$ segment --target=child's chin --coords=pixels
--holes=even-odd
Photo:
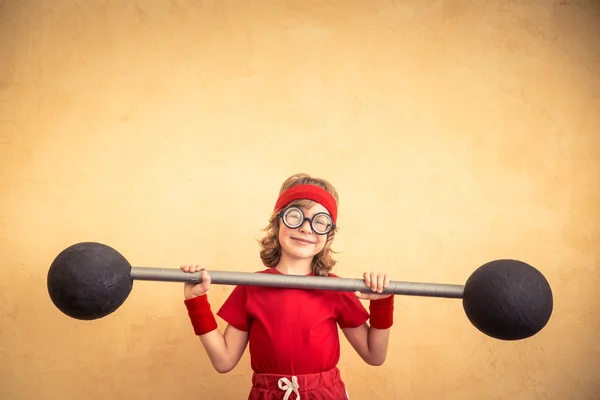
[[[313,250],[314,249],[295,249],[290,253],[296,258],[310,258],[314,256],[315,254]]]

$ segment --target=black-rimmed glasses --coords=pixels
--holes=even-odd
[[[299,227],[307,220],[308,220],[311,227],[314,232],[320,235],[324,235],[330,232],[335,226],[330,215],[324,212],[317,213],[311,218],[306,217],[300,208],[293,206],[286,209],[278,215],[282,218],[284,224],[291,229],[295,229]]]

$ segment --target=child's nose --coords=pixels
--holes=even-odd
[[[312,228],[311,227],[310,222],[307,217],[303,222],[301,226],[300,227],[301,230],[304,231],[312,232]]]

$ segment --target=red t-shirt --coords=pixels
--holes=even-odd
[[[336,366],[340,356],[340,345],[337,325],[341,328],[360,326],[368,320],[369,314],[358,298],[351,292],[320,290],[245,286],[236,286],[217,314],[235,328],[249,332],[249,347],[252,369],[258,373],[296,375],[326,371]],[[258,273],[282,274],[276,268],[269,268]],[[330,274],[333,280],[338,277]]]

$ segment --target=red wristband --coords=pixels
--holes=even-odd
[[[202,335],[216,329],[217,327],[217,323],[211,309],[206,295],[202,295],[190,299],[184,300],[194,331],[196,335]]]
[[[386,298],[375,300],[370,300],[370,322],[371,326],[377,329],[389,329],[393,324],[394,294]]]

